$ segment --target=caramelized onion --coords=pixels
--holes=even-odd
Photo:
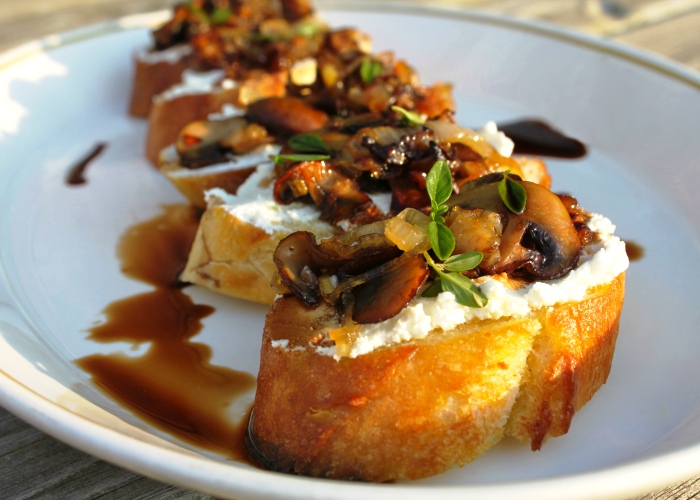
[[[427,227],[431,219],[420,211],[408,208],[403,211],[396,217],[389,219],[386,224],[385,233],[386,237],[400,249],[405,252],[410,252],[415,254],[424,252],[430,249]]]
[[[514,159],[502,156],[495,149],[484,137],[472,130],[444,120],[435,120],[426,122],[425,126],[434,132],[436,138],[440,144],[450,143],[451,144],[463,144],[481,156],[488,166],[491,172],[509,170],[513,174],[522,176],[522,171],[520,166]]]

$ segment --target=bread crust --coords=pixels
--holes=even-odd
[[[352,359],[335,360],[331,357],[317,354],[307,343],[314,334],[314,321],[297,298],[285,297],[275,302],[266,319],[251,434],[258,451],[275,470],[315,476],[381,482],[399,478],[416,479],[436,474],[474,459],[501,439],[504,425],[515,399],[537,325],[529,319],[488,322],[489,329],[469,323],[451,332],[433,334],[426,340],[380,350]],[[288,349],[273,348],[272,340],[289,339]],[[333,314],[322,307],[311,316]]]
[[[563,435],[568,431],[574,414],[581,408],[606,381],[611,367],[624,297],[624,272],[608,284],[589,290],[587,300],[559,305],[539,312],[538,320],[542,326],[542,334],[537,338],[528,362],[530,375],[524,382],[510,418],[506,427],[506,434],[531,445],[531,450],[538,450],[547,438]]]
[[[203,214],[186,267],[182,274],[182,279],[187,282],[197,284],[227,295],[265,304],[271,304],[277,294],[269,284],[275,269],[272,256],[278,243],[286,234],[280,233],[269,234],[261,229],[239,219],[228,212],[224,206],[219,205],[211,207]]]
[[[316,353],[310,345],[323,329],[332,327],[334,312],[330,305],[308,310],[294,297],[279,298],[269,310],[264,331],[257,391],[249,434],[255,454],[275,470],[315,476],[372,481],[423,478],[469,462],[508,435],[540,445],[545,436],[566,433],[573,415],[607,379],[613,354],[624,292],[624,273],[609,284],[591,290],[583,301],[558,305],[523,318],[469,322],[449,332],[433,331],[426,339],[380,349],[356,358],[338,360]],[[287,339],[286,347],[272,344]]]
[[[181,81],[182,73],[193,64],[192,55],[188,53],[173,60],[162,60],[153,62],[144,57],[134,56],[134,80],[129,109],[129,113],[133,116],[141,118],[148,118],[154,97]]]
[[[241,184],[255,171],[257,167],[239,168],[234,164],[230,169],[213,171],[209,170],[195,171],[185,169],[177,163],[164,163],[159,166],[160,170],[173,184],[195,207],[204,210],[208,207],[205,197],[205,192],[214,188],[220,188],[229,193],[236,193]]]

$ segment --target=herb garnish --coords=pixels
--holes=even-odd
[[[509,177],[510,170],[506,170],[503,175],[503,179],[499,182],[498,191],[500,197],[506,207],[512,212],[516,214],[522,214],[525,209],[527,198],[527,194],[522,185]]]
[[[321,137],[316,134],[304,133],[306,134],[300,134],[293,136],[288,140],[288,144],[295,152],[300,153],[318,154],[327,155],[331,153],[330,149],[326,146]]]
[[[209,15],[209,20],[211,24],[218,25],[225,24],[229,20],[232,15],[232,13],[230,9],[222,7],[216,7],[210,16]]]
[[[283,154],[274,156],[273,160],[277,165],[281,165],[288,161],[292,162],[317,161],[329,160],[331,151],[325,144],[319,135],[306,133],[293,136],[288,140],[288,146],[298,154]]]
[[[203,22],[208,22],[209,19],[205,11],[199,7],[194,5],[191,2],[183,3],[183,7],[193,14],[197,16]]]
[[[460,305],[479,308],[483,307],[488,303],[488,299],[470,279],[464,276],[462,272],[473,269],[482,261],[484,255],[480,252],[469,252],[452,256],[456,243],[452,231],[444,224],[445,220],[443,215],[448,211],[449,207],[445,204],[449,199],[452,193],[452,176],[447,162],[440,160],[434,164],[426,179],[427,191],[431,201],[431,220],[428,224],[428,234],[433,252],[442,263],[435,262],[427,251],[423,253],[427,263],[438,274],[433,283],[421,295],[425,297],[434,297],[442,291],[450,291]]]
[[[405,109],[398,106],[391,106],[392,110],[400,114],[404,120],[410,125],[424,125],[426,121],[421,115],[415,112],[409,111]]]
[[[299,36],[309,39],[314,37],[322,31],[322,27],[318,24],[311,20],[299,22],[294,25],[294,33]]]
[[[293,162],[316,161],[330,160],[330,155],[314,154],[283,154],[281,155],[277,155],[273,157],[273,160],[276,165],[282,165],[288,161]]]
[[[380,76],[384,69],[382,63],[379,61],[370,57],[365,57],[362,61],[360,68],[360,75],[364,83],[371,84],[379,76]]]
[[[228,21],[232,14],[230,9],[217,6],[209,16],[201,7],[196,6],[191,2],[183,3],[183,7],[198,17],[202,22],[217,25],[225,24]]]

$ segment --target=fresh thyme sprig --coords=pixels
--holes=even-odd
[[[360,75],[364,83],[369,84],[373,83],[381,74],[384,70],[384,68],[381,62],[368,56],[363,59],[360,68]]]
[[[401,115],[401,116],[406,123],[410,125],[423,125],[427,122],[421,115],[415,112],[409,111],[401,107],[397,106],[391,106],[391,109],[395,112]]]
[[[510,170],[506,170],[503,175],[503,179],[499,182],[498,189],[499,196],[508,210],[516,214],[522,214],[525,210],[527,198],[527,194],[523,186],[516,181],[510,178]]]
[[[232,15],[232,11],[230,9],[223,7],[216,7],[209,17],[210,24],[219,25],[226,24]]]
[[[431,201],[431,220],[428,224],[428,234],[432,249],[436,256],[441,262],[436,262],[427,251],[423,254],[428,264],[438,274],[433,283],[421,294],[426,297],[433,297],[443,291],[448,291],[452,293],[459,304],[470,307],[481,308],[487,304],[488,299],[470,279],[464,276],[462,272],[473,269],[480,264],[484,255],[480,252],[469,252],[462,254],[452,255],[456,244],[454,234],[445,224],[444,214],[448,211],[449,207],[445,204],[449,199],[452,193],[452,176],[447,162],[440,160],[434,164],[426,179],[427,191]]]
[[[326,145],[318,134],[305,133],[303,134],[298,134],[293,136],[288,140],[288,144],[294,151],[298,153],[315,154],[330,155],[331,151]]]

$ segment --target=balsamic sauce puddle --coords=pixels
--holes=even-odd
[[[560,132],[541,120],[531,119],[525,119],[498,125],[498,129],[513,141],[515,145],[514,154],[545,156],[567,159],[576,159],[584,157],[587,153],[587,148],[583,143]]]
[[[104,311],[106,321],[90,330],[89,339],[103,343],[121,341],[132,342],[135,346],[147,342],[151,343],[147,352],[137,358],[121,354],[96,354],[76,360],[77,365],[92,375],[93,380],[102,390],[150,424],[188,443],[226,456],[231,459],[249,462],[244,440],[247,418],[236,424],[227,413],[230,404],[255,389],[255,377],[251,374],[209,364],[213,353],[208,346],[190,340],[202,330],[202,319],[214,312],[211,306],[195,304],[183,291],[177,276],[184,267],[198,225],[198,216],[190,206],[166,206],[163,213],[153,219],[133,226],[121,237],[118,252],[124,275],[155,286],[153,291],[119,300],[108,305]]]
[[[65,182],[69,185],[81,185],[86,183],[85,172],[92,162],[104,151],[108,143],[100,142],[82,159],[80,160],[70,168]]]

